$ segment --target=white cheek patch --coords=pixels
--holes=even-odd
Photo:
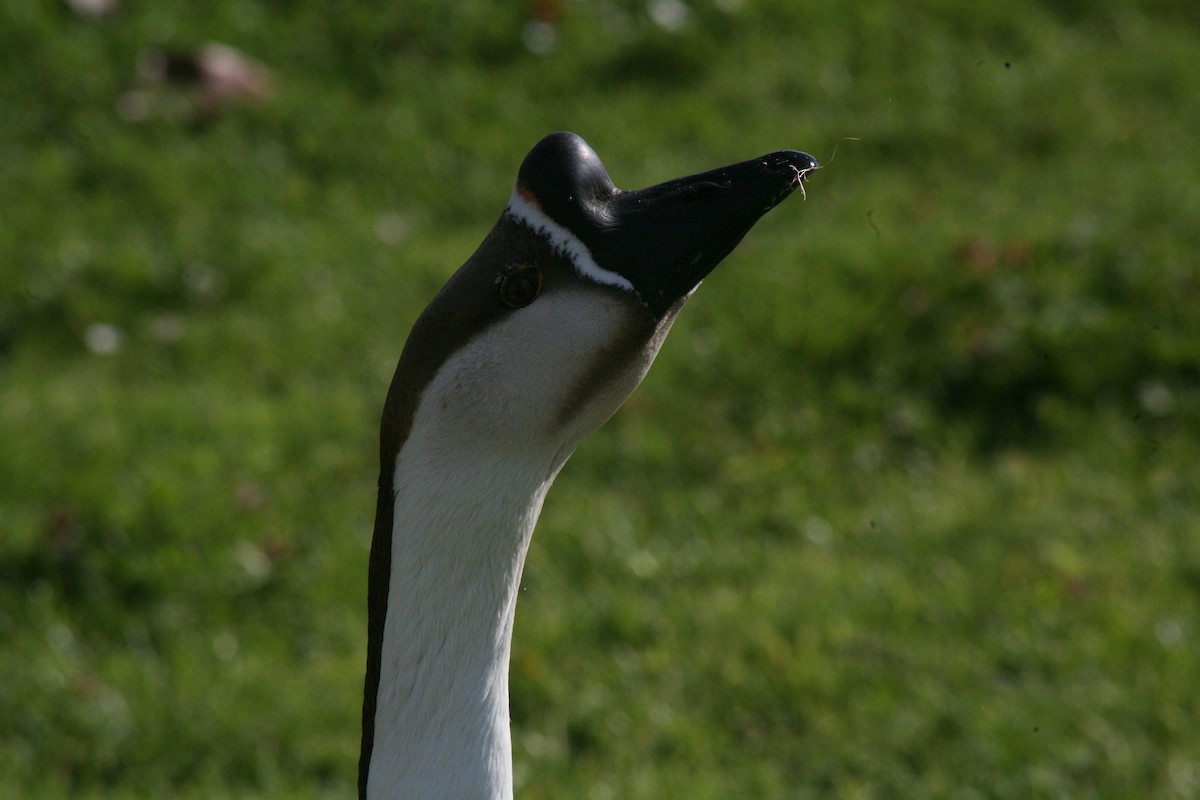
[[[623,276],[602,268],[596,263],[589,250],[575,235],[552,219],[539,208],[514,189],[504,213],[548,239],[554,248],[570,260],[579,274],[586,279],[598,284],[614,286],[630,292],[634,291],[632,284]]]
[[[594,288],[585,287],[543,295],[538,302],[495,323],[447,359],[426,390],[412,428],[437,429],[439,446],[446,452],[460,451],[477,457],[480,452],[539,454],[544,464],[569,441],[572,445],[614,413],[646,371],[656,348],[644,347],[629,348],[624,365],[604,359],[614,344],[628,338],[630,327],[641,324],[632,304]],[[605,371],[596,375],[597,363],[604,365]]]

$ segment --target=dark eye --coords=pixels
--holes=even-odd
[[[515,309],[529,305],[539,296],[542,286],[542,275],[540,271],[531,267],[524,267],[512,271],[504,275],[499,281],[499,291],[501,300],[507,307]]]

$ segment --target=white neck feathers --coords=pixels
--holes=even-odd
[[[512,798],[512,784],[507,677],[516,596],[526,552],[545,495],[558,466],[521,459],[499,464],[467,451],[448,458],[415,427],[396,463],[392,567],[375,723],[375,744],[369,777],[369,796],[385,798]]]
[[[527,549],[547,490],[575,446],[614,412],[646,373],[671,319],[647,326],[642,305],[626,296],[596,291],[594,284],[581,282],[581,287],[545,293],[538,301],[490,325],[447,358],[422,393],[394,465],[391,558],[367,782],[369,798],[480,798],[504,800],[513,796],[507,677],[516,598]]]

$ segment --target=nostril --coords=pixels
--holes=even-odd
[[[692,204],[708,200],[722,193],[725,187],[719,184],[710,182],[691,185],[687,190],[682,199],[685,204]]]

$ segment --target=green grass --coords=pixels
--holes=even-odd
[[[614,420],[581,447],[550,496],[527,565],[517,622],[512,681],[517,786],[521,798],[1188,798],[1200,795],[1200,73],[1200,16],[1193,2],[987,3],[960,12],[958,4],[695,2],[681,31],[660,29],[642,2],[539,4],[560,11],[554,52],[535,56],[521,44],[527,6],[489,3],[127,3],[114,17],[85,22],[50,0],[15,0],[0,13],[0,797],[351,797],[357,748],[378,411],[410,321],[496,220],[523,154],[544,132],[565,127],[585,136],[629,189],[787,146],[834,162],[761,224],[694,297],[646,382]],[[146,49],[190,47],[215,39],[260,58],[276,74],[276,98],[198,125],[178,111],[134,122],[117,112]],[[105,356],[87,342],[115,330],[121,346]]]

